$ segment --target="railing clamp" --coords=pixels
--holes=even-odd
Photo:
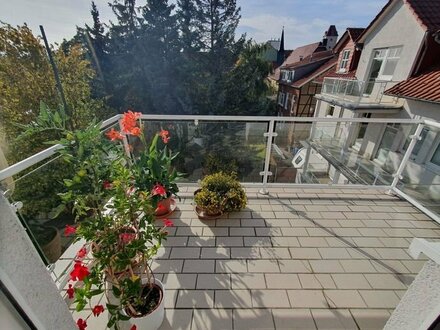
[[[397,173],[395,173],[391,176],[395,178],[398,177],[400,181],[401,180],[403,179],[403,176]]]
[[[267,132],[262,135],[265,137],[277,137],[278,135],[279,134],[275,132],[271,133],[273,132]]]
[[[272,172],[268,171],[267,174],[268,176],[272,176],[274,174]],[[260,176],[264,176],[265,174],[265,172],[260,172],[259,174]]]
[[[423,139],[422,138],[421,136],[414,135],[410,135],[409,138],[411,139],[415,139],[419,141]]]
[[[20,201],[16,202],[15,202],[11,204],[11,208],[15,211],[13,212],[18,212],[19,210],[23,208],[23,203]]]

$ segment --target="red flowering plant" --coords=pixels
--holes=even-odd
[[[162,129],[154,134],[150,143],[147,142],[144,132],[143,122],[140,119],[141,114],[128,111],[123,116],[121,122],[121,132],[118,134],[124,134],[130,139],[138,138],[142,142],[142,147],[141,151],[133,157],[133,172],[135,176],[135,184],[137,188],[151,193],[154,205],[157,209],[162,206],[157,202],[177,194],[179,190],[176,181],[184,175],[175,170],[172,164],[173,160],[179,155],[173,152],[167,147],[171,137],[168,130]]]
[[[139,172],[139,162],[133,160],[127,150],[127,145],[122,143],[129,135],[145,139],[138,121],[140,114],[129,112],[122,117],[120,132],[112,128],[103,135],[99,129],[100,125],[93,123],[85,129],[73,132],[61,126],[63,138],[55,142],[63,145],[59,152],[63,158],[71,163],[75,169],[75,175],[64,180],[66,191],[60,195],[65,204],[71,204],[79,223],[67,226],[63,234],[85,241],[85,245],[76,254],[66,294],[76,304],[75,309],[80,312],[89,304],[91,312],[88,316],[77,320],[78,329],[86,329],[89,317],[97,317],[107,310],[109,315],[108,328],[120,328],[120,322],[139,315],[139,312],[157,307],[150,302],[149,307],[145,307],[148,292],[155,289],[155,280],[150,265],[167,234],[166,227],[172,226],[172,222],[166,219],[161,227],[156,225],[154,214],[155,205],[153,201],[155,196],[151,189],[144,189],[135,182]],[[103,293],[108,296],[107,303],[91,305],[92,298]],[[51,123],[45,123],[38,128],[46,129]],[[155,147],[148,149],[155,152]]]

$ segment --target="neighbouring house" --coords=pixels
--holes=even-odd
[[[281,73],[278,85],[277,112],[279,116],[313,117],[316,103],[314,96],[320,92],[322,83],[314,80],[334,68],[336,64],[336,59],[332,51],[325,51],[311,55],[296,63],[281,67]]]
[[[340,52],[336,70],[325,77],[321,93],[316,96],[317,102],[315,116],[321,117],[388,119],[397,118],[401,119],[410,118],[440,121],[440,0],[390,0],[363,32],[348,29],[335,49]],[[395,173],[416,129],[415,125],[385,123],[379,121],[352,125],[337,124],[315,127],[312,138],[318,141],[312,148],[319,153],[324,150],[327,154],[329,150],[327,143],[337,147],[334,154],[328,154],[324,159],[329,165],[329,177],[334,182],[346,182],[357,183],[361,182],[390,184]],[[404,172],[402,181],[410,195],[423,195],[428,204],[440,199],[440,135],[437,130],[426,125],[421,134],[421,140],[417,142]],[[335,161],[343,149],[345,159],[350,159],[351,167]]]
[[[313,116],[316,101],[313,96],[321,91],[321,81],[313,81],[321,75],[332,69],[336,62],[331,61],[334,57],[333,49],[336,44],[338,34],[335,26],[331,25],[325,33],[322,41],[297,48],[290,54],[279,68],[275,70],[274,74],[268,78],[277,85],[277,114],[281,116]]]

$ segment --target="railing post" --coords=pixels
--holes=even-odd
[[[264,167],[264,171],[259,174],[263,176],[263,186],[261,190],[259,192],[260,194],[267,195],[269,192],[267,188],[268,184],[268,177],[272,175],[272,172],[269,171],[271,154],[273,138],[277,136],[277,133],[274,132],[275,126],[275,119],[274,121],[273,119],[269,121],[269,125],[268,132],[264,133],[264,137],[267,137],[266,152]]]
[[[403,178],[402,174],[411,155],[414,148],[417,142],[417,141],[421,140],[421,135],[424,125],[422,124],[418,124],[417,128],[414,134],[410,136],[411,141],[401,162],[395,174],[393,174],[394,178],[392,183],[391,184],[391,188],[390,192],[395,189],[399,181]]]

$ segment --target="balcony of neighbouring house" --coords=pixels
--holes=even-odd
[[[385,91],[398,83],[397,81],[380,81],[378,80],[364,81],[353,79],[326,77],[324,80],[321,94],[315,96],[317,99],[354,111],[365,111],[379,113],[383,112],[388,113],[397,113],[402,109],[403,103],[403,99],[384,94]]]

